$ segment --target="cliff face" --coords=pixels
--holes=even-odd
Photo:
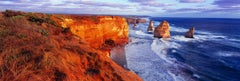
[[[165,21],[162,21],[160,25],[156,28],[155,27],[154,33],[154,37],[161,38],[170,38],[170,27],[168,22],[164,20]]]
[[[136,74],[126,70],[115,63],[108,57],[104,55],[105,53],[100,50],[91,48],[94,46],[101,45],[99,44],[89,44],[95,41],[100,40],[100,43],[109,38],[105,38],[103,37],[109,35],[102,35],[94,34],[93,32],[98,33],[108,29],[104,29],[104,26],[109,27],[107,24],[100,26],[99,27],[97,23],[106,23],[109,17],[103,17],[103,21],[99,16],[99,22],[95,18],[89,17],[84,17],[64,15],[58,15],[35,13],[23,13],[19,14],[12,11],[5,11],[4,15],[0,15],[0,80],[7,81],[142,81]],[[113,33],[109,32],[103,32],[106,34],[110,33],[111,40],[119,41],[117,37],[111,35],[116,34],[120,34],[116,32]],[[109,45],[113,44],[113,41],[108,40],[107,43]],[[112,21],[113,26],[117,26],[121,23],[113,23]],[[100,28],[92,27],[94,26],[85,24],[93,24]],[[79,30],[75,30],[75,26],[80,27]],[[81,26],[87,26],[81,29],[85,31],[80,31]],[[116,42],[116,44],[122,44],[122,42]],[[92,40],[95,36],[96,40]],[[123,18],[117,17],[115,17],[121,19]],[[118,22],[118,19],[114,20]],[[63,25],[66,28],[62,28]],[[62,22],[62,24],[57,24]],[[83,36],[84,38],[80,37]]]
[[[67,27],[70,28],[71,32],[76,35],[80,37],[92,46],[92,47],[97,48],[103,48],[102,46],[105,44],[110,45],[107,43],[112,41],[114,44],[112,45],[123,45],[127,43],[128,39],[128,25],[125,18],[124,18],[117,16],[89,16],[87,17],[92,18],[93,21],[88,20],[84,20],[80,17],[76,17],[64,18],[64,22],[60,22],[63,27]]]

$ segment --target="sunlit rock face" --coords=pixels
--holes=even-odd
[[[149,23],[149,25],[147,31],[149,32],[153,32],[154,30],[154,25],[152,19]]]
[[[155,27],[154,33],[154,37],[159,38],[170,38],[170,27],[168,22],[164,20],[165,21],[162,21],[160,25],[156,28]]]
[[[124,45],[128,40],[128,25],[125,18],[123,18],[119,16],[93,16],[89,17],[86,18],[88,19],[82,19],[87,17],[80,17],[74,18],[74,17],[67,19],[67,18],[62,22],[61,23],[63,27],[69,27],[71,32],[76,35],[82,38],[83,39],[93,47],[96,48],[103,48],[104,44],[108,41],[113,41],[114,45]]]
[[[195,28],[193,27],[191,27],[187,33],[185,35],[186,38],[194,38],[194,34]]]

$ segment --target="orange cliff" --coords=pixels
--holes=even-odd
[[[58,22],[63,26],[61,27],[70,28],[71,32],[76,35],[80,37],[84,40],[94,48],[101,49],[106,49],[106,47],[118,45],[123,45],[127,43],[128,39],[128,25],[125,18],[118,16],[83,16],[79,17],[75,16],[70,16],[72,17],[64,18],[65,19],[61,22]],[[109,46],[108,42],[112,42],[114,44],[110,44]],[[86,18],[86,20],[83,20],[83,18]]]
[[[93,49],[93,47],[101,49],[101,45],[108,44],[107,46],[109,46],[117,44],[121,45],[126,43],[127,39],[127,25],[125,30],[121,31],[118,27],[125,27],[124,22],[119,21],[125,21],[124,18],[119,17],[103,16],[97,16],[95,17],[91,16],[87,17],[63,15],[50,14],[34,13],[20,13],[13,11],[6,11],[0,14],[0,76],[0,80],[5,81],[142,81],[142,79],[132,72],[125,69],[121,67],[114,62],[108,57],[103,54],[106,54],[97,49]],[[110,23],[110,25],[107,24],[108,21],[115,21]],[[66,28],[62,28],[63,25]],[[106,38],[107,35],[110,38]],[[61,23],[63,24],[56,24]],[[117,29],[110,29],[115,28]]]

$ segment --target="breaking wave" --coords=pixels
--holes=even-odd
[[[226,77],[217,77],[218,70],[210,68],[204,66],[215,62],[220,64],[223,63],[222,67],[218,68],[226,68],[232,66],[233,69],[240,68],[240,66],[236,66],[236,62],[227,60],[225,57],[240,57],[240,45],[240,40],[229,36],[218,33],[213,33],[205,31],[201,31],[199,30],[195,31],[194,39],[189,38],[185,38],[184,35],[188,30],[188,29],[180,27],[175,26],[171,26],[170,30],[171,34],[171,38],[167,39],[160,39],[154,38],[152,34],[147,33],[148,24],[139,24],[136,29],[133,29],[131,24],[130,26],[129,24],[130,30],[129,34],[131,42],[125,47],[128,66],[128,68],[135,72],[146,81],[188,81],[203,80],[210,81],[214,78],[213,80],[218,80],[222,78],[226,78],[231,73],[222,71]],[[155,21],[154,26],[155,28],[160,22]],[[232,51],[230,52],[226,50],[239,50],[239,51]],[[220,66],[218,65],[208,65],[214,67]],[[236,78],[235,75],[231,77]]]

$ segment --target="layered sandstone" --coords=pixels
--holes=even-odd
[[[154,37],[159,38],[170,38],[170,28],[169,24],[165,19],[164,22],[163,20],[159,26],[155,28],[154,33]]]
[[[149,25],[147,31],[149,32],[153,32],[154,30],[154,25],[152,19],[149,23]]]
[[[193,27],[191,27],[187,33],[186,31],[185,37],[188,38],[194,38],[194,32],[195,28]]]

